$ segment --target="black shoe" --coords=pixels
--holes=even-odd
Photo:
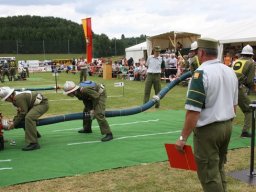
[[[33,150],[40,149],[40,145],[37,143],[31,143],[25,147],[22,148],[23,151],[29,151]]]
[[[37,138],[41,138],[41,134],[37,131]]]
[[[3,136],[0,136],[0,151],[3,150],[4,150],[4,140]]]
[[[241,137],[244,138],[251,138],[252,135],[250,135],[252,134],[246,131],[244,131],[241,133]]]
[[[112,133],[108,133],[110,134],[105,134],[107,135],[100,140],[103,142],[109,141],[113,139],[113,137]]]
[[[88,130],[82,129],[77,132],[79,133],[92,133],[92,130]]]

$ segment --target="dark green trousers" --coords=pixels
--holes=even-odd
[[[148,102],[150,97],[151,91],[152,86],[153,86],[155,93],[156,96],[160,91],[161,89],[161,74],[159,73],[148,73],[145,81],[144,98],[144,103],[147,103]],[[155,104],[155,107],[159,107],[160,106],[160,102],[159,102]]]
[[[100,129],[102,135],[110,133],[112,133],[109,126],[108,122],[105,117],[105,105],[107,97],[106,90],[104,90],[104,91],[100,96],[97,102],[94,102],[94,114],[95,118],[97,121],[99,125]]]
[[[80,82],[86,81],[87,79],[87,69],[81,69],[80,72]]]
[[[194,146],[194,151],[196,163],[198,168],[197,171],[198,177],[205,192],[227,192],[226,185],[227,181],[226,180],[224,168],[224,163],[226,163],[226,158],[227,152],[232,130],[232,120],[227,120],[229,121],[219,122],[213,123],[205,126],[194,129],[194,140],[193,138]]]
[[[250,99],[246,93],[246,87],[241,87],[239,88],[238,97],[238,104],[240,108],[244,115],[244,124],[242,132],[243,131],[249,131],[251,129],[252,115],[252,111],[249,105],[251,104],[251,100]]]
[[[27,144],[34,143],[38,143],[37,132],[36,126],[36,122],[39,118],[41,116],[48,110],[49,106],[47,101],[44,101],[40,104],[32,107],[26,115],[25,118],[25,140]]]

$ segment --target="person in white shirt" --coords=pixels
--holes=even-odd
[[[212,191],[225,192],[227,191],[227,181],[225,176],[224,165],[226,163],[227,157],[228,147],[232,132],[232,121],[236,114],[236,107],[238,104],[238,80],[234,71],[230,68],[217,60],[218,50],[218,41],[207,38],[198,38],[198,57],[201,64],[195,71],[188,89],[187,97],[185,105],[186,112],[184,126],[181,132],[180,138],[176,141],[176,149],[183,153],[183,149],[190,134],[193,132],[193,142],[195,159],[197,167],[197,173],[203,189],[206,192]]]
[[[155,46],[153,52],[154,50],[154,55],[150,56],[147,60],[146,67],[148,67],[147,72],[147,76],[145,82],[144,99],[144,103],[147,103],[149,100],[150,95],[152,86],[154,87],[155,95],[156,95],[160,92],[161,88],[161,74],[165,67],[164,61],[160,54],[161,49],[160,46]],[[155,104],[155,108],[159,108],[160,104],[160,102],[158,102]]]
[[[82,57],[79,63],[78,62],[78,66],[80,69],[80,82],[88,80],[87,79],[87,75],[88,71],[87,73],[88,68],[87,64],[84,58]]]

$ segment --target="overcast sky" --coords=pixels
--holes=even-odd
[[[126,37],[136,37],[142,34],[150,36],[171,31],[179,31],[199,33],[205,36],[220,39],[254,36],[256,38],[256,1],[252,0],[161,0],[37,0],[0,0],[0,17],[24,15],[50,16],[63,18],[81,24],[81,19],[91,17],[92,19],[92,28],[95,34],[105,34],[110,38],[116,38],[120,39],[123,33]]]

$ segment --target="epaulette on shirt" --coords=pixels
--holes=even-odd
[[[204,108],[205,98],[206,97],[203,82],[203,71],[201,70],[196,70],[193,75],[192,78],[190,86],[188,92],[186,103],[187,104],[200,108]]]

